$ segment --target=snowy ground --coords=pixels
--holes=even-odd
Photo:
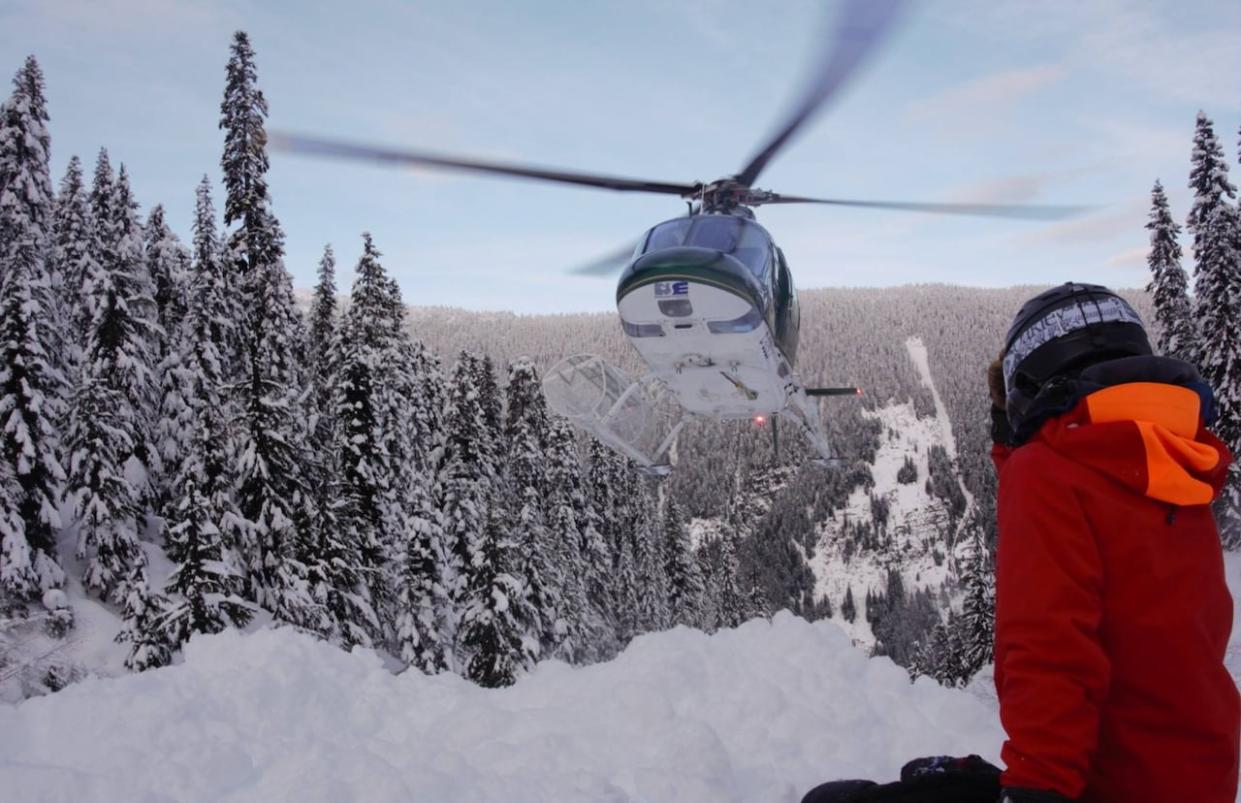
[[[905,673],[886,659],[869,659],[832,623],[809,624],[786,614],[709,637],[684,629],[640,638],[614,662],[582,669],[548,663],[507,691],[486,691],[452,676],[391,675],[372,652],[345,653],[289,630],[227,633],[194,641],[181,665],[123,678],[87,680],[55,695],[0,708],[0,788],[11,801],[219,800],[360,801],[796,801],[813,783],[839,776],[892,776],[906,759],[921,754],[977,752],[993,758],[1001,741],[993,708],[985,701],[923,681],[911,686]]]
[[[453,676],[392,675],[369,650],[348,654],[288,629],[231,632],[191,641],[182,664],[138,675],[86,680],[54,695],[0,707],[0,797],[7,801],[436,801],[610,801],[676,802],[793,801],[820,780],[845,776],[893,777],[904,760],[920,755],[976,752],[994,761],[1001,741],[993,696],[984,678],[967,691],[943,689],[924,679],[910,685],[905,672],[886,659],[868,659],[832,621],[811,624],[784,614],[711,636],[683,629],[638,638],[617,660],[585,669],[547,663],[509,689],[488,692]],[[1228,556],[1228,575],[1235,597],[1241,589],[1241,555]],[[1229,659],[1234,676],[1241,677],[1241,644],[1234,644]]]

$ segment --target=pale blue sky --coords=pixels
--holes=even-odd
[[[55,179],[75,152],[91,165],[101,144],[129,168],[143,210],[163,202],[178,232],[188,240],[194,188],[204,171],[218,183],[221,135],[216,126],[231,32],[245,28],[256,46],[260,83],[272,107],[268,126],[412,147],[663,180],[708,180],[737,171],[786,106],[813,56],[828,3],[811,0],[423,1],[0,0],[0,67],[12,74],[28,52],[38,56],[48,79]],[[810,207],[763,208],[758,216],[785,249],[800,287],[941,282],[990,286],[1078,279],[1130,286],[1144,283],[1145,221],[1150,183],[1162,177],[1179,220],[1188,211],[1186,183],[1194,116],[1201,107],[1214,119],[1235,170],[1241,98],[1241,2],[1135,0],[941,0],[915,3],[886,48],[838,101],[770,166],[758,185],[790,194],[862,198],[1099,204],[1099,210],[1079,221],[1047,224]],[[342,289],[350,284],[363,230],[370,230],[410,303],[543,312],[610,309],[613,281],[565,276],[563,270],[610,250],[685,207],[676,199],[501,180],[388,170],[273,154],[270,182],[296,285],[310,287],[324,242],[337,249]]]

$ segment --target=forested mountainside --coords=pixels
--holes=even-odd
[[[930,390],[922,383],[905,343],[914,336],[925,344],[931,375],[946,407],[959,452],[956,469],[985,514],[990,512],[995,487],[989,459],[989,421],[984,369],[999,351],[1009,323],[1020,304],[1042,288],[979,289],[944,285],[921,285],[897,288],[838,288],[801,291],[802,323],[798,368],[808,386],[857,385],[865,391],[861,399],[824,400],[822,409],[835,442],[845,457],[869,464],[878,445],[875,425],[861,414],[894,404],[910,402],[920,417],[934,414]],[[485,352],[498,367],[527,356],[541,372],[571,353],[595,353],[639,376],[643,367],[612,313],[541,316],[414,307],[408,316],[413,334],[449,364],[461,350]],[[753,475],[772,467],[770,435],[748,422],[697,422],[686,430],[679,445],[680,464],[670,482],[693,517],[722,516],[735,492],[751,487]],[[781,463],[802,471],[806,453],[796,434],[783,439]],[[1121,292],[1153,326],[1149,299],[1143,291]],[[849,470],[815,474],[814,482],[837,488]],[[983,525],[991,533],[991,515],[983,515]]]
[[[661,492],[677,497],[705,534],[731,524],[741,534],[741,575],[755,580],[772,600],[803,599],[800,613],[812,617],[832,615],[863,644],[874,645],[876,608],[866,602],[897,595],[909,598],[896,639],[888,622],[884,648],[903,664],[912,661],[911,649],[959,597],[966,562],[974,559],[975,536],[988,552],[994,538],[994,474],[991,464],[985,368],[999,350],[1014,312],[1041,287],[982,289],[940,284],[885,289],[845,288],[804,290],[799,369],[808,386],[858,384],[864,396],[822,401],[830,433],[845,462],[828,470],[811,464],[806,446],[789,427],[776,465],[769,432],[748,421],[694,422],[681,435],[678,465]],[[484,352],[500,367],[525,356],[542,372],[567,355],[584,351],[597,354],[638,376],[643,368],[612,313],[535,316],[415,307],[408,316],[414,335],[449,363],[460,350]],[[1152,320],[1150,301],[1143,291],[1122,292],[1148,322]],[[910,347],[920,345],[930,377],[923,377]],[[933,383],[943,407],[938,413],[927,379]]]

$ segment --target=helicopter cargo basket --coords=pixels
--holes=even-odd
[[[545,397],[550,408],[592,434],[615,451],[634,462],[646,472],[658,475],[666,474],[671,467],[668,457],[682,424],[679,409],[669,398],[658,381],[650,378],[634,380],[624,371],[595,355],[579,354],[565,358],[546,372],[542,384]]]

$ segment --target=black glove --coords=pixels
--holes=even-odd
[[[1053,791],[1013,788],[1004,788],[1000,803],[1072,803],[1069,799]]]
[[[1002,771],[977,755],[972,754],[964,757],[938,756],[921,758],[910,761],[901,770],[901,781],[907,783],[922,778],[938,776],[968,777],[975,776],[992,779],[998,779]]]

